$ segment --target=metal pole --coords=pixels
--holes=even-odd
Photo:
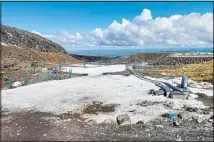
[[[69,73],[69,78],[71,78],[72,74],[72,70],[70,68]]]
[[[8,76],[8,86],[11,90],[12,86],[12,80],[11,76]]]
[[[24,77],[24,85],[27,85],[28,84],[28,80],[26,74]]]
[[[56,71],[56,80],[60,79],[59,78],[58,75],[58,71]]]

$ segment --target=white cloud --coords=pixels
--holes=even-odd
[[[76,33],[72,34],[67,31],[61,31],[51,36],[43,35],[39,32],[33,31],[35,33],[48,38],[60,44],[65,47],[176,47],[213,47],[213,13],[207,13],[203,14],[197,13],[191,13],[187,15],[182,15],[176,14],[169,17],[160,17],[152,18],[152,12],[148,9],[144,9],[141,14],[135,17],[131,21],[124,18],[122,19],[121,23],[115,20],[111,23],[107,29],[95,28],[91,33],[85,34]]]
[[[148,9],[144,9],[141,14],[141,15],[135,17],[135,20],[138,21],[147,21],[152,19],[152,15],[150,10]]]
[[[32,33],[33,33],[46,38],[56,38],[57,36],[53,34],[41,34],[40,32],[33,30]]]
[[[32,33],[36,34],[41,36],[41,33],[37,31],[33,30]]]

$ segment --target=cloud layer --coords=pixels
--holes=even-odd
[[[141,14],[135,17],[130,21],[126,19],[122,19],[121,23],[114,20],[109,26],[108,28],[104,29],[98,28],[94,29],[91,33],[86,34],[74,33],[72,34],[67,31],[61,31],[54,34],[42,34],[38,32],[34,31],[33,32],[50,39],[60,44],[64,47],[68,48],[77,47],[213,47],[213,13],[207,13],[203,14],[197,13],[191,13],[187,15],[173,15],[169,17],[159,17],[153,18],[150,9],[144,9]]]

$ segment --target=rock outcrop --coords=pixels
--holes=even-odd
[[[42,52],[65,52],[65,50],[63,47],[56,43],[52,42],[52,41],[33,33],[23,30],[13,27],[12,27],[1,25],[1,43],[6,45],[13,46],[17,46],[19,47],[31,49]]]

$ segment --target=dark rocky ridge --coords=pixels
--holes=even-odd
[[[105,62],[106,61],[111,59],[108,57],[100,56],[96,56],[82,55],[71,54],[71,56],[79,60],[88,62],[103,61]]]
[[[61,46],[60,45],[49,40],[36,34],[26,31],[13,27],[5,26],[1,24],[1,42],[11,46],[15,45],[20,47],[25,48],[36,50],[42,52],[65,52],[65,49]]]
[[[159,65],[177,65],[190,64],[194,64],[208,61],[212,61],[213,59],[213,57],[211,56],[206,56],[190,57],[186,56],[182,57],[176,57],[170,56],[176,52],[161,52],[159,53],[138,53],[127,58],[122,57],[118,59],[114,59],[110,61],[116,63],[123,63],[141,62],[147,62],[148,64]]]
[[[213,59],[213,57],[171,57],[167,56],[169,57],[163,57],[160,59],[150,63],[150,64],[157,65],[176,65],[191,64],[195,64],[203,62],[212,61]]]

